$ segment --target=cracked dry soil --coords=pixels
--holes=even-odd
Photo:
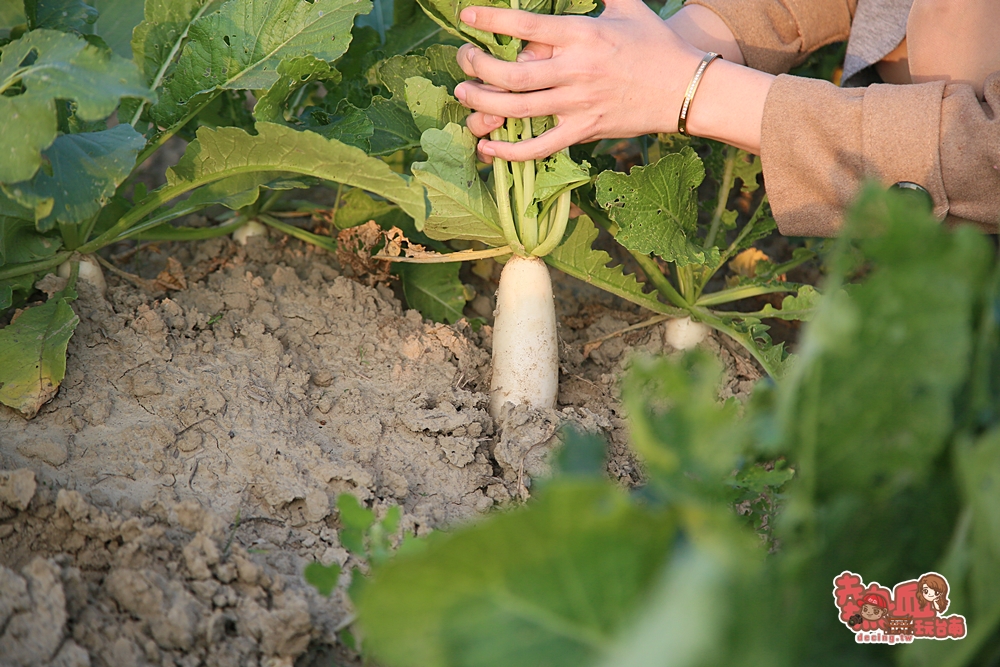
[[[419,534],[472,519],[493,506],[528,496],[532,477],[544,475],[562,424],[605,433],[611,443],[608,473],[630,485],[642,476],[629,451],[614,386],[630,350],[665,353],[662,325],[611,339],[585,359],[580,344],[642,319],[635,313],[594,302],[566,277],[556,280],[564,358],[559,410],[512,410],[496,424],[486,413],[491,329],[432,324],[403,309],[389,287],[366,287],[345,276],[333,258],[302,246],[254,240],[245,250],[220,239],[178,249],[188,288],[154,296],[112,276],[106,296],[83,284],[74,307],[82,320],[70,345],[66,378],[56,398],[32,421],[0,407],[0,667],[263,666],[351,664],[358,658],[337,643],[337,633],[352,621],[345,574],[330,598],[320,597],[300,576],[307,562],[355,564],[338,540],[337,494],[352,493],[381,515],[394,504],[402,507],[402,529]],[[725,361],[729,374],[722,395],[746,394],[759,374],[746,355],[724,340],[706,343]]]

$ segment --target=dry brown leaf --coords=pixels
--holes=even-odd
[[[750,248],[737,254],[729,263],[729,268],[737,275],[748,278],[754,278],[756,275],[756,268],[758,263],[762,261],[770,261],[770,258],[762,251],[756,248]]]
[[[173,257],[167,259],[167,266],[157,277],[154,281],[155,286],[165,291],[174,291],[187,289],[187,282],[182,264]]]

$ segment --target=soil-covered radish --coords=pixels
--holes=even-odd
[[[79,279],[84,281],[94,286],[103,295],[106,291],[107,287],[103,272],[97,261],[92,256],[84,256],[79,258]],[[63,278],[70,278],[72,271],[72,261],[67,261],[60,265],[58,269],[58,275]]]
[[[267,227],[263,224],[254,220],[251,220],[233,232],[233,239],[241,245],[245,246],[251,237],[267,237]]]
[[[558,344],[552,284],[545,261],[537,257],[524,257],[515,255],[508,260],[502,271],[498,293],[493,336],[493,368],[489,412],[496,419],[506,403],[520,404],[525,403],[535,408],[550,408],[555,406],[558,389]]]
[[[690,317],[684,317],[671,320],[666,324],[666,341],[676,350],[688,350],[693,348],[703,341],[708,336],[710,328],[702,323],[692,321]]]

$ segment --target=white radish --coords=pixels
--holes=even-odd
[[[497,297],[493,335],[492,377],[489,413],[497,419],[506,403],[518,404],[525,403],[536,409],[555,407],[558,390],[558,344],[554,300],[551,281],[546,263],[538,257],[523,257],[515,255],[508,260],[502,271]]]
[[[694,348],[708,336],[710,328],[702,323],[692,321],[690,317],[671,319],[666,326],[666,342],[678,350],[688,350]]]
[[[95,287],[102,294],[106,293],[107,286],[100,264],[90,255],[79,257],[79,268],[78,279],[88,283]],[[66,261],[58,267],[58,276],[67,279],[71,276],[72,268],[72,261]]]
[[[246,246],[251,237],[267,237],[267,227],[263,224],[255,220],[251,220],[237,229],[233,234],[233,239],[241,245]]]

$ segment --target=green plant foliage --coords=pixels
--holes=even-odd
[[[336,564],[325,566],[318,562],[312,562],[305,567],[303,574],[306,581],[315,588],[319,594],[328,598],[337,585],[341,572],[341,568]]]
[[[677,153],[669,154],[653,165],[633,168],[629,176],[613,172],[605,172],[596,180],[597,199],[621,229],[615,239],[627,248],[645,254],[652,253],[679,266],[717,262],[719,257],[717,249],[700,247],[696,240],[698,203],[696,190],[705,177],[704,166],[692,149],[688,147]]]
[[[661,302],[655,293],[646,293],[634,275],[624,273],[621,267],[607,268],[612,260],[608,252],[593,249],[593,244],[600,232],[588,216],[582,216],[571,222],[566,239],[554,252],[544,258],[547,263],[556,268],[587,283],[592,284],[606,291],[643,306],[655,312],[678,314],[682,311]]]
[[[213,4],[207,0],[148,0],[144,5],[143,19],[131,33],[131,49],[136,63],[142,72],[148,84],[158,86],[171,63],[185,42],[191,25]]]
[[[460,264],[455,263],[445,264],[403,264],[398,267],[398,273],[401,279],[404,294],[410,307],[418,310],[427,318],[437,322],[455,323],[464,317],[463,310],[467,301],[465,287],[459,277]]]
[[[351,2],[344,0],[316,0],[310,3],[299,0],[230,0],[215,13],[209,14],[191,24],[188,41],[176,65],[165,81],[159,103],[151,110],[159,125],[172,126],[203,105],[206,97],[220,90],[268,90],[280,80],[278,68],[282,60],[310,56],[330,62],[340,57],[347,49],[355,15],[371,10],[369,1]]]
[[[4,119],[4,131],[0,137],[0,183],[14,183],[31,179],[42,164],[41,152],[52,144],[57,134],[57,100],[73,100],[76,117],[84,121],[105,120],[115,109],[122,97],[132,97],[151,100],[154,96],[142,83],[138,72],[132,63],[89,44],[83,39],[72,34],[47,30],[37,30],[28,33],[3,49],[0,59],[0,93],[21,85],[24,91],[16,95],[0,95],[0,119]],[[33,54],[35,60],[29,65],[23,65]]]
[[[80,0],[24,0],[24,7],[29,29],[34,30],[40,28],[63,31],[80,31],[83,26],[92,24],[99,18],[97,9]]]
[[[36,173],[30,181],[4,186],[4,191],[24,206],[33,209],[38,230],[43,232],[51,230],[57,225],[74,225],[88,220],[97,214],[114,193],[116,189],[130,174],[135,165],[137,155],[145,145],[145,140],[129,125],[119,125],[110,130],[60,136],[43,154],[48,166]]]
[[[258,100],[254,108],[254,116],[258,121],[277,122],[284,122],[284,105],[292,93],[308,83],[319,80],[339,82],[340,74],[330,64],[311,55],[285,60],[278,65],[279,79],[271,86],[270,90]]]
[[[360,150],[309,132],[297,132],[278,124],[258,123],[256,137],[234,128],[199,130],[197,141],[189,146],[182,160],[167,173],[167,188],[179,189],[209,183],[242,173],[263,172],[301,175],[341,183],[376,193],[394,202],[415,219],[421,220],[426,213],[424,190],[406,177],[393,172],[384,162],[367,156]]]
[[[101,38],[114,53],[125,58],[132,58],[133,54],[131,44],[134,29],[143,21],[144,3],[135,2],[131,0],[91,0],[91,4],[97,9],[100,15],[93,26],[93,33]]]
[[[11,324],[0,330],[0,357],[6,361],[0,365],[0,402],[20,412],[28,418],[34,417],[42,406],[54,396],[65,374],[67,345],[80,320],[69,304],[78,297],[72,285],[51,297],[45,304],[24,310]],[[9,363],[5,360],[20,360],[28,363]]]
[[[674,536],[674,522],[671,516],[653,515],[634,505],[622,492],[602,482],[577,481],[548,489],[530,511],[516,511],[430,543],[422,553],[398,557],[379,569],[358,603],[368,645],[377,659],[391,665],[429,667],[441,665],[583,665],[604,651],[649,587],[667,555]]]
[[[951,233],[900,197],[870,193],[854,216],[853,232],[872,269],[861,284],[838,289],[848,263],[834,259],[832,282],[804,336],[802,353],[788,378],[761,386],[746,406],[717,402],[719,362],[698,354],[679,360],[638,360],[622,385],[634,446],[644,461],[648,483],[630,500],[608,482],[584,481],[593,463],[560,466],[569,473],[548,482],[528,506],[429,540],[422,555],[399,557],[379,569],[357,598],[369,650],[386,667],[412,665],[493,666],[798,665],[986,665],[1000,648],[1000,393],[992,374],[1000,362],[1000,326],[995,299],[1000,290],[1000,266],[987,241],[970,228]],[[889,648],[859,644],[839,620],[831,596],[833,578],[846,569],[888,585],[936,570],[950,582],[948,613],[965,614],[970,634],[962,641],[914,641],[910,646]],[[617,602],[593,603],[609,583],[631,589],[635,564],[650,563],[641,587],[648,595],[621,594]],[[768,505],[769,525],[737,520],[734,504],[743,512],[756,501]],[[595,533],[612,537],[613,547],[594,542]],[[634,531],[650,542],[642,542],[617,531]]]
[[[495,200],[477,172],[475,155],[476,139],[469,130],[454,124],[450,124],[442,130],[430,129],[422,135],[422,147],[429,157],[427,161],[412,164],[414,178],[427,189],[432,209],[431,215],[421,224],[416,227],[432,238],[443,240],[457,239],[478,240],[492,246],[508,245],[498,223],[499,217]]]

